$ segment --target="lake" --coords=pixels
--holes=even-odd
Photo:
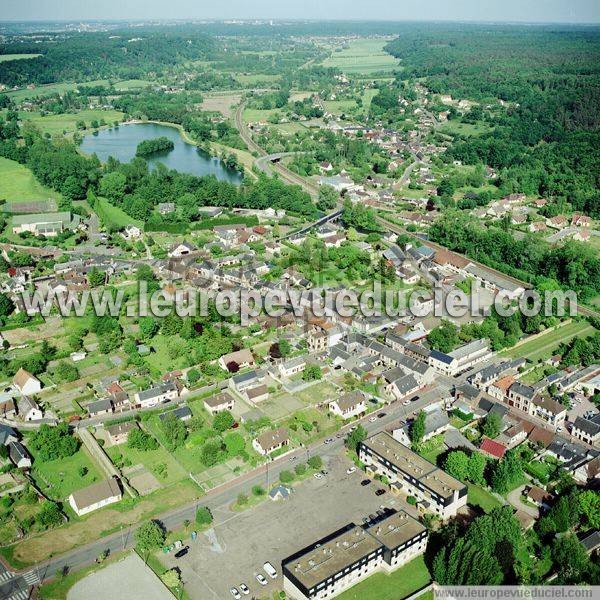
[[[150,168],[154,168],[159,162],[171,169],[175,169],[180,172],[199,176],[210,175],[215,175],[218,179],[237,184],[241,183],[243,177],[234,170],[230,170],[217,158],[198,151],[197,147],[184,141],[177,128],[151,123],[132,123],[113,128],[107,128],[99,130],[97,135],[90,134],[85,136],[80,147],[81,151],[87,154],[95,153],[101,161],[105,162],[111,156],[126,164],[135,157],[137,146],[142,141],[159,137],[165,137],[173,141],[175,146],[172,151],[164,153],[158,153],[146,158]]]

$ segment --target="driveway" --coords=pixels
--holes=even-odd
[[[516,509],[524,512],[530,516],[537,520],[539,517],[539,512],[538,508],[525,504],[521,500],[521,496],[524,490],[530,484],[526,484],[517,488],[509,493],[507,497],[509,503]]]

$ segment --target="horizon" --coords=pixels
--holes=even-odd
[[[332,0],[324,6],[316,0],[305,0],[292,6],[282,5],[272,0],[256,0],[249,6],[241,0],[229,0],[225,6],[199,6],[190,0],[173,0],[169,5],[168,15],[164,3],[154,0],[132,0],[123,5],[115,0],[101,0],[93,5],[82,5],[75,0],[64,0],[60,2],[45,2],[41,0],[5,0],[1,22],[125,22],[133,20],[144,22],[156,20],[177,21],[203,21],[216,22],[232,20],[249,21],[338,21],[389,22],[452,22],[479,23],[592,25],[600,23],[600,6],[593,0],[574,0],[568,4],[560,0],[546,0],[542,3],[531,0],[510,0],[483,4],[472,0],[460,0],[450,5],[442,0],[431,0],[426,7],[413,0],[406,0],[401,4],[388,0],[373,0],[366,8],[362,3]],[[374,14],[382,15],[378,18],[373,18]],[[339,14],[346,17],[340,20]]]

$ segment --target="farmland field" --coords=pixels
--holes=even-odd
[[[42,55],[40,54],[0,54],[0,63],[5,62],[17,60],[23,60],[36,58]]]
[[[399,67],[398,60],[385,52],[383,48],[387,44],[388,40],[382,39],[357,39],[349,42],[348,46],[339,52],[335,52],[323,62],[323,66],[328,67],[338,68],[346,73],[353,74],[371,74],[381,72],[391,72]]]
[[[576,337],[585,337],[593,334],[595,330],[594,327],[585,321],[581,322],[572,322],[542,335],[533,340],[524,343],[511,349],[506,350],[504,354],[514,357],[523,357],[534,362],[542,359],[549,358],[556,350],[560,343],[566,343]]]
[[[2,189],[0,193],[0,199],[15,201],[44,200],[51,198],[56,200],[60,200],[60,194],[52,190],[41,185],[35,178],[32,172],[26,167],[14,161],[0,157],[0,179],[2,182]]]
[[[78,121],[83,121],[89,129],[91,121],[95,120],[99,122],[103,119],[107,124],[111,125],[116,121],[121,121],[123,117],[123,113],[115,110],[97,110],[92,109],[57,115],[41,115],[35,112],[30,113],[26,112],[20,113],[20,119],[30,121],[34,124],[44,133],[48,133],[51,135],[61,134],[76,131],[76,125]]]
[[[104,85],[108,84],[108,80],[95,80],[80,84],[76,83],[61,83],[41,85],[31,89],[24,88],[12,91],[6,92],[9,97],[16,102],[22,102],[24,99],[45,96],[57,93],[62,93],[69,91],[76,90],[79,85],[87,85],[91,86],[98,85]]]

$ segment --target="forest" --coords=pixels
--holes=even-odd
[[[548,27],[527,28],[495,26],[491,36],[486,26],[440,26],[427,31],[420,29],[406,33],[387,45],[387,50],[403,61],[402,78],[426,78],[428,90],[437,94],[449,94],[455,99],[473,99],[482,107],[501,102],[506,109],[489,121],[493,131],[457,141],[446,154],[446,161],[459,160],[467,164],[486,163],[499,171],[499,185],[503,193],[517,192],[564,199],[575,209],[596,217],[600,216],[599,173],[597,167],[600,156],[599,116],[600,112],[600,34],[597,29],[583,27],[561,32]]]

